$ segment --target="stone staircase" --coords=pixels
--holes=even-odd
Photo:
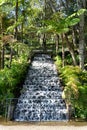
[[[60,82],[55,65],[53,61],[49,55],[45,54],[36,54],[32,62],[27,75],[24,83],[23,88],[21,91],[21,94],[18,100],[14,114],[14,120],[17,121],[64,121],[68,120],[68,115],[66,107],[65,102],[62,98],[62,91]]]

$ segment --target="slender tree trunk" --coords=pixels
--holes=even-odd
[[[43,45],[43,50],[46,51],[46,34],[43,34],[43,44],[42,47]]]
[[[2,21],[0,17],[0,34],[0,36],[2,32],[1,29],[2,31],[2,26],[1,25],[2,25],[1,21]],[[1,42],[0,44],[0,70],[1,68]]]
[[[75,30],[73,26],[72,33],[72,41],[75,48],[76,46],[76,37],[77,33],[76,35]]]
[[[54,1],[50,0],[49,4],[53,12],[53,13],[57,12],[57,10],[53,4],[53,2]]]
[[[23,32],[25,20],[25,7],[24,9],[25,5],[25,1],[23,0],[22,0],[22,4],[23,8],[22,12],[23,20],[21,26],[21,39],[23,43],[23,33],[25,32]]]
[[[62,42],[62,65],[64,68],[65,64],[65,53],[64,44]]]
[[[18,0],[16,0],[16,4],[15,11],[15,21],[17,24],[18,20]],[[15,30],[15,38],[18,39],[18,29],[16,25]]]
[[[58,53],[59,43],[59,35],[57,34],[55,35],[56,47],[56,55]]]
[[[74,51],[72,43],[70,43],[66,34],[65,33],[66,44],[68,48],[72,58],[74,66],[75,65],[76,67],[77,63]]]
[[[21,40],[23,43],[23,27],[24,27],[22,22],[21,27]]]
[[[13,54],[13,50],[11,46],[10,55],[10,66],[9,66],[11,69],[12,58]]]
[[[4,69],[4,44],[2,47],[2,51],[1,62],[1,68]]]
[[[42,49],[43,40],[42,39],[42,34],[40,34],[39,39],[39,41]]]
[[[3,17],[1,17],[0,20],[0,28],[1,34],[0,34],[2,38],[3,36]],[[0,69],[2,69],[2,41],[0,44]]]
[[[79,64],[81,69],[84,70],[84,65],[85,51],[85,42],[84,29],[84,23],[85,25],[84,18],[84,14],[83,14],[81,15],[80,16],[80,21],[79,28],[80,26],[79,31]],[[79,0],[78,1],[78,7],[79,9],[84,8],[85,8],[86,4],[86,0],[81,0],[83,1]]]
[[[44,32],[42,35],[42,41],[43,43],[42,42],[43,51],[46,51],[46,34]],[[46,5],[47,1],[45,0],[44,1],[44,10],[43,8],[44,14],[43,19],[46,20]],[[43,27],[45,27],[46,26],[44,22]]]
[[[65,64],[65,53],[64,42],[64,38],[62,33],[61,37],[62,41],[62,65],[64,68]]]
[[[81,69],[83,70],[84,68],[84,63],[85,53],[84,55],[85,49],[85,45],[84,40],[85,42],[84,37],[84,15],[81,15],[80,18],[80,27],[79,40],[79,64]]]
[[[0,70],[1,68],[1,44],[0,46]]]

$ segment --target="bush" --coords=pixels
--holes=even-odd
[[[78,76],[78,72],[79,74],[80,72],[81,71],[79,67],[67,66],[65,66],[65,67],[61,69],[61,75],[60,75],[62,78],[65,86],[64,90],[65,98],[68,100],[75,98],[73,99],[78,99],[79,94],[78,87],[80,84]]]
[[[19,50],[19,52],[20,56],[19,54],[17,58],[17,56],[12,59],[12,61],[11,68],[7,68],[6,66],[3,70],[0,70],[0,104],[3,104],[3,106],[6,99],[7,98],[12,98],[17,97],[17,96],[19,92],[18,92],[21,88],[21,86],[24,80],[26,72],[27,72],[27,67],[28,69],[29,64],[27,60],[28,60],[30,51],[29,50],[28,46],[24,45],[22,47],[22,43],[21,46],[21,50]]]
[[[57,56],[54,58],[56,66],[58,71],[61,72],[62,65],[62,61],[60,56]]]
[[[63,94],[62,93],[64,99],[66,100],[66,103],[71,103],[73,107],[74,105],[75,109],[75,116],[79,118],[86,119],[87,121],[87,73],[86,71],[82,71],[77,65],[76,67],[68,65],[62,68],[61,66],[62,66],[61,58],[58,58],[57,56],[56,61],[57,62],[55,62],[57,66],[58,69],[61,69],[57,71],[61,72],[60,73],[60,76],[63,82],[64,87],[65,85],[64,89]]]

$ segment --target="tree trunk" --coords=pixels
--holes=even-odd
[[[12,59],[13,51],[12,47],[11,46],[10,55],[10,63],[9,67],[11,68]]]
[[[22,21],[21,28],[21,40],[23,43],[23,26],[24,28],[23,23]]]
[[[57,34],[55,35],[56,47],[56,55],[58,53],[59,43],[59,35]]]
[[[1,34],[0,35],[2,39],[3,36],[3,17],[1,17],[0,20],[0,32]],[[2,69],[2,41],[0,44],[0,69]]]
[[[79,28],[80,26],[79,31],[79,64],[81,69],[84,70],[84,64],[85,52],[84,54],[85,50],[85,43],[84,30],[84,14],[80,15],[80,21]],[[86,5],[86,1],[84,0],[82,1],[78,0],[78,7],[79,9],[84,8],[85,8]]]
[[[23,43],[23,38],[24,30],[23,32],[25,20],[25,7],[24,9],[25,5],[25,1],[23,0],[22,3],[23,8],[22,13],[23,18],[21,26],[21,39]]]
[[[1,68],[1,44],[0,46],[0,70]]]
[[[76,60],[74,51],[72,43],[70,43],[66,34],[65,33],[66,44],[68,48],[72,58],[74,66],[75,65],[76,66],[77,65],[77,61]]]
[[[2,51],[1,62],[1,68],[4,69],[4,44],[2,47]]]
[[[80,18],[80,27],[79,40],[79,64],[81,69],[83,70],[84,68],[84,61],[85,53],[84,55],[85,49],[84,36],[84,15],[81,15]]]
[[[15,21],[17,24],[18,20],[18,0],[16,0],[16,4],[15,13]],[[15,38],[18,39],[18,29],[16,25],[15,30]]]
[[[43,45],[43,50],[46,51],[46,34],[43,34],[43,42],[42,47]]]
[[[72,41],[75,48],[77,47],[76,44],[76,35],[77,35],[75,31],[75,28],[73,26],[72,33]]]
[[[43,50],[46,50],[46,38],[45,34],[41,34],[40,37],[40,43]]]
[[[54,1],[50,0],[49,4],[53,12],[53,13],[57,12],[57,10],[53,4],[53,2]]]
[[[61,35],[62,43],[62,65],[64,68],[65,64],[65,54],[64,41],[63,34]]]

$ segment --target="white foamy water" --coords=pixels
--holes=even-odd
[[[45,54],[39,54],[34,57],[34,58],[29,69],[26,79],[24,83],[23,88],[21,92],[21,94],[18,100],[18,102],[14,113],[14,117],[15,121],[64,121],[68,119],[67,114],[66,106],[64,101],[62,98],[62,93],[61,86],[57,72],[55,65],[52,60],[51,57]]]

